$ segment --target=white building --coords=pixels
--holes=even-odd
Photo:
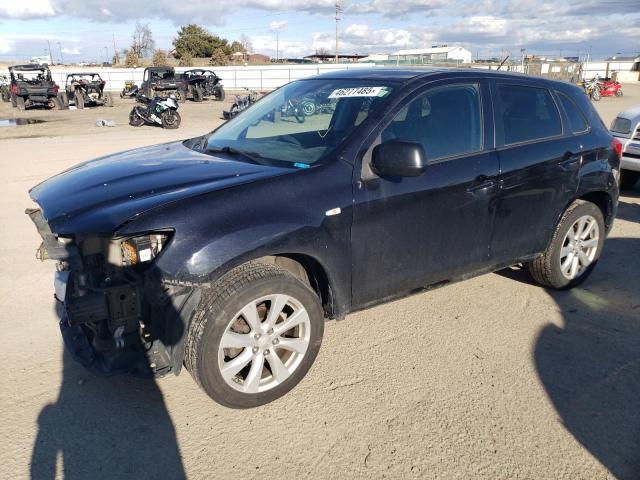
[[[448,46],[444,45],[430,48],[410,49],[399,50],[390,56],[390,60],[396,60],[404,62],[421,63],[426,63],[452,61],[462,63],[471,63],[472,59],[472,53],[463,47],[457,46]]]
[[[374,53],[370,54],[364,58],[358,60],[358,62],[364,63],[369,62],[375,62],[388,61],[389,59],[389,54],[379,53]]]

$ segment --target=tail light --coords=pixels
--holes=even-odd
[[[54,92],[55,93],[57,94],[59,90],[59,86],[58,85],[54,83],[53,87],[52,88]]]
[[[615,137],[613,137],[612,140],[612,147],[613,149],[616,153],[619,159],[622,157],[622,151],[623,147],[621,142]]]

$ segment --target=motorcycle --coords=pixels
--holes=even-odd
[[[234,117],[260,99],[264,94],[251,90],[245,87],[245,90],[249,91],[248,95],[236,95],[235,100],[231,107],[229,111],[223,111],[223,115],[224,119],[228,120]]]
[[[619,97],[623,96],[622,85],[616,81],[614,81],[603,79],[604,80],[598,83],[598,87],[600,91],[600,96],[612,96]]]
[[[160,125],[164,128],[171,129],[176,129],[180,126],[181,118],[177,111],[178,107],[178,103],[175,97],[171,95],[167,98],[157,97],[150,99],[141,94],[137,94],[135,99],[139,104],[135,104],[129,115],[129,125],[136,127],[141,126],[146,123],[152,125]]]
[[[303,108],[300,103],[290,98],[281,108],[281,116],[284,117],[290,116],[294,116],[298,123],[304,123],[305,119],[305,113]]]
[[[600,77],[596,75],[595,77],[588,81],[582,81],[582,85],[585,92],[590,99],[594,101],[599,101],[601,97],[600,89],[598,85],[599,78]]]

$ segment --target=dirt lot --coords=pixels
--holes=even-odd
[[[54,265],[34,260],[39,236],[22,211],[31,205],[26,191],[36,183],[80,161],[118,150],[202,134],[219,123],[221,105],[213,101],[182,106],[183,126],[177,131],[125,125],[131,101],[119,101],[114,108],[77,111],[28,111],[19,116],[48,120],[45,124],[0,128],[1,228],[5,236],[0,253],[0,361],[5,370],[0,386],[0,478],[140,479],[289,478],[432,478],[639,479],[640,471],[640,189],[621,196],[619,215],[596,271],[583,287],[567,292],[550,292],[531,284],[524,273],[509,269],[351,315],[344,321],[327,323],[321,355],[305,380],[289,394],[272,404],[244,412],[219,407],[200,391],[187,373],[155,382],[126,377],[94,378],[64,355],[52,302]],[[596,105],[608,125],[616,112],[640,100],[640,87],[626,87],[624,99],[604,99]],[[92,126],[97,118],[116,120],[114,129]],[[18,112],[1,103],[0,118],[11,118]]]

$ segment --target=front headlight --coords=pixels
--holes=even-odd
[[[151,262],[159,255],[169,238],[168,234],[164,233],[154,233],[150,234],[126,238],[120,241],[120,246],[123,265],[130,266]]]

